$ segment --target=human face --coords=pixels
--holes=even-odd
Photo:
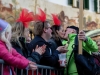
[[[64,27],[60,27],[59,31],[58,29],[57,32],[60,38],[63,38],[65,34],[65,32],[63,28]]]
[[[10,41],[12,36],[12,32],[11,29],[12,29],[10,25],[9,27],[5,33],[5,37]]]
[[[64,38],[67,39],[68,39],[68,34],[70,34],[74,32],[74,29],[68,28],[65,30],[65,33]]]
[[[12,31],[8,32],[8,36],[7,37],[9,41],[11,40],[12,32],[10,32]]]
[[[46,32],[46,36],[48,40],[52,37],[52,32],[50,23],[48,23],[47,26],[48,26],[45,31]]]
[[[99,53],[100,51],[100,41],[97,42],[98,48]]]
[[[26,40],[26,41],[30,39],[29,32],[29,28],[25,28],[24,31],[24,36]]]

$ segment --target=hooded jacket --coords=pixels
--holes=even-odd
[[[89,53],[91,54],[91,52],[95,52],[98,51],[98,47],[96,43],[97,42],[94,42],[91,38],[87,37],[87,41],[86,42],[82,42],[82,46],[84,50],[85,50]],[[69,40],[68,45],[68,50],[67,48],[68,51],[66,55],[67,60],[68,60],[70,56],[73,49],[72,46],[73,45],[75,40],[76,34],[69,34],[68,36]],[[74,58],[74,57],[73,55],[70,61],[68,66],[69,66],[68,70],[68,74],[72,75],[70,74],[72,73],[77,73],[77,70]],[[66,75],[66,71],[65,69],[65,73]]]

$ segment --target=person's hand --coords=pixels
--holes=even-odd
[[[68,64],[67,59],[63,62],[67,65]]]
[[[65,46],[66,50],[68,47],[68,42]]]
[[[35,63],[31,61],[29,61],[29,69],[34,70],[38,69],[37,68],[36,63]]]
[[[66,67],[67,63],[67,60],[64,61],[65,66],[60,66],[62,67]],[[63,61],[62,60],[58,60],[59,64],[62,64]]]
[[[57,50],[62,53],[66,53],[68,51],[65,46],[60,46],[55,50]]]
[[[84,41],[88,40],[87,39],[85,35],[85,32],[84,31],[80,31],[78,35],[78,39]]]
[[[46,49],[46,45],[44,45],[40,47],[38,47],[38,44],[35,49],[35,52],[39,53],[40,55],[44,54],[46,50],[44,49]],[[34,49],[33,50],[34,52]]]

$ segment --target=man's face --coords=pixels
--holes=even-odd
[[[49,23],[47,24],[48,26],[45,30],[47,39],[49,39],[53,36],[52,35],[51,25]]]
[[[98,48],[99,53],[100,51],[100,41],[97,42]]]
[[[74,32],[74,29],[68,28],[67,28],[65,32],[64,38],[67,39],[68,39],[68,34],[70,34]]]

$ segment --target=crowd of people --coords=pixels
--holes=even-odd
[[[67,27],[65,31],[57,15],[53,14],[51,15],[54,22],[54,25],[51,25],[49,21],[49,20],[46,19],[46,15],[44,11],[41,9],[39,9],[39,13],[37,15],[33,15],[33,13],[28,11],[27,9],[22,9],[21,13],[19,16],[19,17],[13,26],[12,26],[7,22],[1,19],[0,20],[0,59],[2,59],[8,64],[4,65],[4,71],[3,75],[16,75],[14,71],[15,66],[16,67],[18,68],[17,73],[17,75],[19,75],[21,74],[21,70],[19,69],[25,69],[25,74],[27,69],[34,70],[36,70],[38,67],[35,65],[37,64],[49,66],[59,68],[63,68],[64,70],[65,71],[61,74],[64,75],[79,75],[77,69],[74,57],[74,55],[73,54],[71,58],[69,64],[67,63],[73,50],[73,46],[75,42],[75,37],[78,36],[78,40],[82,40],[82,45],[83,49],[87,51],[88,53],[92,55],[92,53],[94,54],[98,53],[98,55],[100,55],[99,52],[100,43],[97,43],[94,41],[89,37],[85,36],[85,32],[82,30],[83,31],[79,31],[79,28],[75,26],[72,25]],[[61,53],[66,53],[66,60],[64,61],[66,65],[66,66],[61,67],[58,54],[63,54]],[[34,27],[33,31],[34,37],[33,39],[30,38],[29,33],[29,27],[28,29],[29,23],[32,21],[34,21]],[[100,67],[99,61],[100,60],[97,60]],[[83,75],[87,75],[85,74],[80,74]],[[49,71],[48,74],[49,75]]]

